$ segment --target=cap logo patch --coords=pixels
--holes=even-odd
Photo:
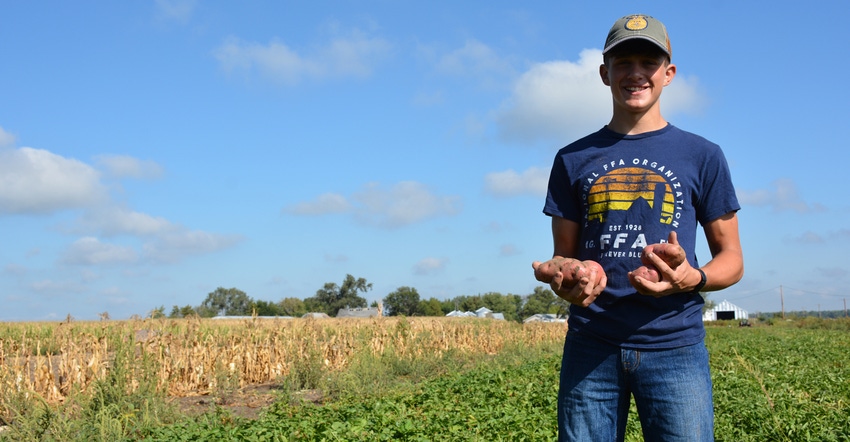
[[[648,25],[647,21],[645,17],[641,15],[636,15],[629,18],[625,25],[625,28],[632,31],[639,31],[645,29]]]

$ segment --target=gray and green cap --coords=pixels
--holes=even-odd
[[[608,34],[603,51],[603,55],[617,45],[625,41],[635,39],[643,39],[651,42],[655,44],[672,59],[672,53],[669,38],[666,28],[662,22],[648,15],[635,14],[623,17],[615,22]]]

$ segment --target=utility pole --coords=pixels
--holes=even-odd
[[[784,300],[783,289],[781,284],[780,286],[780,291],[781,305],[781,309],[782,319],[785,319],[785,315]]]
[[[844,317],[846,318],[848,317],[848,313],[847,308],[846,298],[845,297],[843,301],[844,303]]]

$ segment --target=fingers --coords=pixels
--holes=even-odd
[[[563,279],[563,274],[553,280],[553,284],[557,279],[558,286],[551,285],[556,294],[563,299],[573,304],[586,307],[593,303],[598,296],[602,293],[607,283],[607,276],[602,275],[598,283],[594,283],[598,276],[596,270],[592,269],[588,274],[580,279],[573,287],[566,288],[561,286]]]
[[[539,261],[535,261],[531,264],[534,271],[535,269],[535,272],[542,263]]]
[[[636,276],[632,271],[629,274],[633,286],[640,294],[650,296],[659,297],[664,296],[665,289],[669,289],[670,284],[662,279],[660,282],[654,282],[640,276]]]
[[[675,230],[674,230],[670,232],[668,236],[668,243],[677,245],[679,244],[677,240],[677,234]]]
[[[598,264],[587,266],[580,261],[570,258],[555,257],[551,260],[544,262],[536,261],[532,262],[535,278],[539,281],[549,284],[550,288],[561,298],[573,304],[587,306],[591,304],[602,292],[607,284],[607,276],[604,271]]]
[[[555,274],[551,271],[556,268],[548,264],[550,262],[542,263],[538,261],[533,261],[532,266],[534,273],[535,279],[541,282],[546,283],[550,283],[554,275]]]
[[[660,278],[657,282],[650,280],[636,272],[630,272],[629,277],[632,284],[639,293],[646,295],[657,297],[665,296],[686,291],[686,287],[684,281],[690,271],[691,267],[690,263],[686,260],[674,268],[669,265],[666,261],[656,254],[650,252],[645,255],[648,260],[654,265]],[[675,234],[671,234],[671,240],[675,240]]]

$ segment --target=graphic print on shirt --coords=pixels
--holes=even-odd
[[[681,185],[675,173],[662,163],[645,159],[636,158],[632,159],[618,159],[605,163],[588,175],[582,193],[586,206],[585,233],[586,249],[598,251],[598,258],[639,258],[645,245],[666,241],[669,232],[676,229],[684,202]]]

